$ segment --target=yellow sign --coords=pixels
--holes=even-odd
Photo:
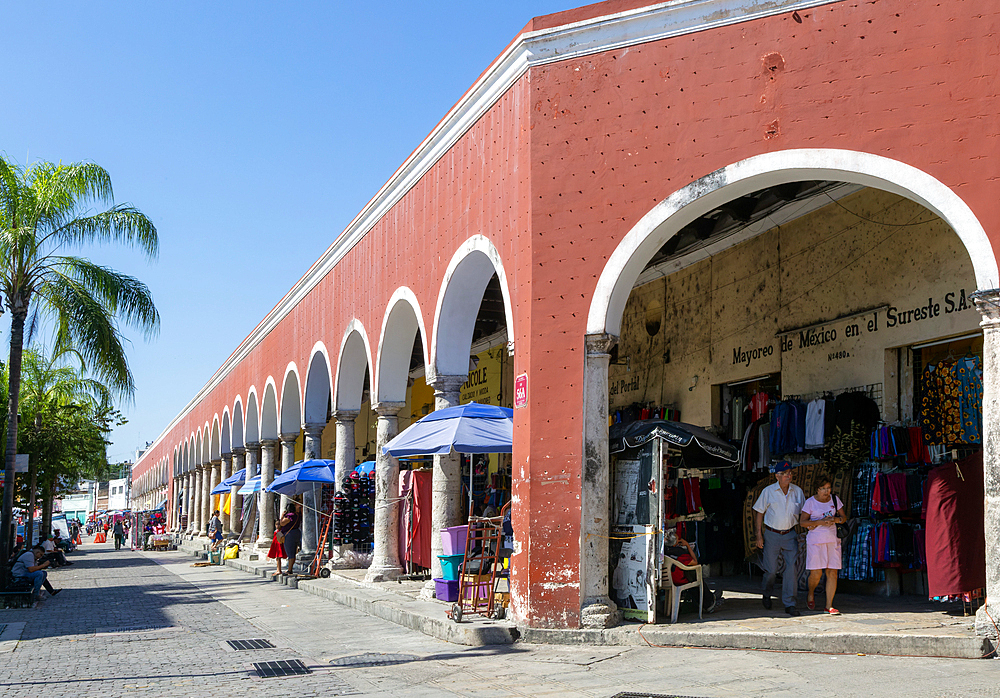
[[[482,404],[498,405],[500,401],[500,373],[501,367],[500,352],[487,350],[477,354],[478,361],[474,370],[470,371],[467,382],[461,386],[461,403],[476,402]]]

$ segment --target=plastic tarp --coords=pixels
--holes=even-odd
[[[443,455],[453,451],[461,453],[512,453],[513,429],[513,409],[481,404],[474,402],[432,412],[407,428],[383,447],[383,452],[396,457],[404,457],[420,455]]]
[[[626,425],[616,424],[612,425],[609,436],[609,449],[611,453],[618,453],[628,448],[636,448],[643,445],[653,439],[660,439],[683,449],[694,444],[707,454],[735,464],[739,461],[739,449],[702,428],[689,424],[664,420],[639,420]]]

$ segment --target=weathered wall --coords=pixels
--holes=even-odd
[[[781,227],[774,228],[684,270],[635,288],[626,308],[619,351],[621,362],[609,370],[611,409],[642,401],[673,405],[682,410],[683,421],[706,426],[713,424],[711,386],[780,372],[783,393],[799,395],[883,382],[886,368],[885,350],[976,330],[981,316],[963,299],[974,287],[971,261],[955,235],[938,217],[912,202],[882,191],[867,189]],[[779,337],[778,333],[884,305],[890,308]],[[648,317],[661,325],[652,337],[646,329]],[[921,309],[919,321],[911,319],[913,309]],[[670,363],[663,361],[669,346]]]
[[[961,0],[930,4],[847,1],[538,67],[531,71],[532,292],[528,378],[531,412],[518,429],[530,431],[521,445],[530,456],[530,475],[521,486],[532,497],[526,534],[531,552],[527,561],[530,612],[538,625],[575,625],[580,537],[578,500],[581,484],[583,339],[590,298],[602,266],[620,240],[655,204],[683,186],[725,166],[759,154],[793,148],[836,148],[877,154],[918,167],[952,188],[970,207],[988,232],[1000,230],[1000,200],[994,194],[1000,163],[984,155],[996,151],[1000,126],[990,115],[996,111],[997,7]]]

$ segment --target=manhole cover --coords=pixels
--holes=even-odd
[[[359,668],[392,665],[410,662],[418,659],[417,655],[403,654],[375,653],[364,653],[364,654],[349,656],[330,661],[331,666],[345,668]]]
[[[260,678],[269,678],[308,674],[310,671],[301,660],[282,660],[269,662],[251,663]]]
[[[274,645],[266,639],[248,639],[244,640],[227,640],[227,644],[235,650],[252,650],[274,648]]]

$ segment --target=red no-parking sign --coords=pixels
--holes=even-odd
[[[525,406],[527,402],[527,374],[521,374],[515,378],[514,395],[514,408],[520,408]]]

